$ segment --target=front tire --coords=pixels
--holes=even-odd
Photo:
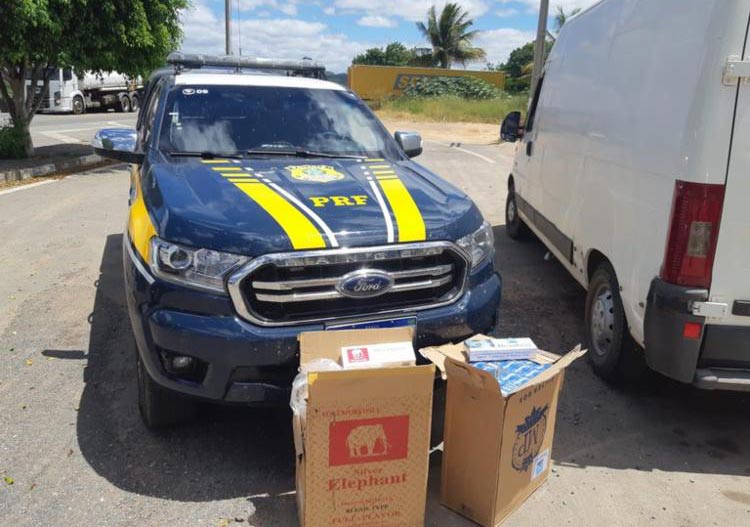
[[[590,281],[586,300],[585,321],[585,336],[589,360],[595,373],[606,381],[615,383],[620,381],[637,382],[643,378],[647,370],[644,354],[630,334],[621,297],[619,284],[613,268],[609,263],[603,263],[595,271]]]
[[[505,215],[506,223],[506,233],[510,238],[518,241],[528,239],[530,232],[528,227],[523,221],[518,213],[518,209],[515,191],[512,186],[508,191],[508,195],[506,201]]]
[[[188,399],[174,392],[164,389],[153,380],[145,369],[137,349],[136,351],[138,390],[138,402],[141,418],[146,427],[152,430],[158,430],[186,422],[192,419],[195,414],[195,403]]]
[[[82,115],[85,111],[85,104],[83,98],[80,96],[74,96],[72,103],[72,110],[73,114],[78,115]]]

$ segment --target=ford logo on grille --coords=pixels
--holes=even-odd
[[[385,272],[377,270],[364,269],[347,274],[340,279],[336,286],[337,291],[345,296],[353,298],[368,298],[378,296],[386,293],[394,286],[394,280],[392,276]]]

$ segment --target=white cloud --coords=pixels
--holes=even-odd
[[[514,16],[520,12],[517,9],[513,8],[503,8],[499,9],[495,12],[496,16],[501,17],[509,17]]]
[[[501,28],[481,32],[476,40],[476,45],[485,49],[487,56],[487,62],[493,63],[504,62],[508,59],[511,51],[535,39],[535,31],[526,31],[510,28]]]
[[[385,28],[396,27],[397,23],[392,19],[383,16],[375,15],[366,15],[357,20],[357,24],[361,26]]]
[[[262,7],[276,9],[289,16],[295,16],[297,13],[297,1],[295,0],[288,1],[270,0],[240,0],[239,5],[241,11],[250,11]],[[232,1],[232,8],[236,10],[236,4]]]
[[[550,13],[553,14],[561,6],[567,14],[572,10],[578,8],[584,9],[600,1],[601,0],[551,0],[550,5]],[[512,0],[515,2],[521,3],[526,5],[529,12],[538,13],[540,3],[539,0]],[[503,3],[507,3],[511,0],[503,0]]]
[[[244,19],[234,34],[236,51],[238,35],[241,32],[243,55],[293,59],[300,59],[306,55],[324,63],[330,72],[344,72],[355,55],[379,44],[353,41],[344,34],[330,33],[325,23],[305,21],[292,18]],[[184,36],[182,50],[186,52],[197,52],[209,54],[224,54],[224,29],[223,18],[216,15],[205,4],[205,0],[193,1],[193,6],[182,15]]]
[[[446,2],[431,0],[383,0],[376,2],[372,0],[333,0],[333,4],[337,10],[349,13],[377,15],[383,17],[400,18],[412,21],[420,21],[426,19],[426,14],[430,7],[434,4],[439,11]],[[472,18],[477,18],[489,12],[488,2],[481,0],[454,0],[468,11]]]

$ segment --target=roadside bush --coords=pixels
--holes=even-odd
[[[403,91],[404,95],[410,97],[434,97],[453,96],[465,99],[484,100],[496,98],[502,93],[494,87],[481,79],[470,77],[426,77],[417,80]]]
[[[0,124],[0,159],[20,159],[26,157],[24,146],[24,137],[20,128],[8,123],[6,124]]]

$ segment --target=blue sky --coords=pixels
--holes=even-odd
[[[396,40],[410,46],[427,46],[415,26],[415,22],[424,19],[430,6],[435,3],[440,9],[445,1],[439,0],[232,0],[235,20],[234,48],[238,49],[241,35],[242,55],[269,56],[284,58],[300,58],[305,55],[323,61],[332,72],[345,72],[353,56],[370,47],[381,46]],[[538,0],[457,0],[475,18],[475,27],[482,31],[476,43],[488,52],[488,61],[493,63],[505,60],[511,50],[533,39],[538,15]],[[183,48],[185,52],[224,53],[224,0],[193,0],[191,9],[183,13],[183,28],[185,33]],[[576,7],[587,7],[598,0],[552,0],[553,11],[560,4],[566,11]],[[468,65],[474,69],[484,69],[484,62]]]

